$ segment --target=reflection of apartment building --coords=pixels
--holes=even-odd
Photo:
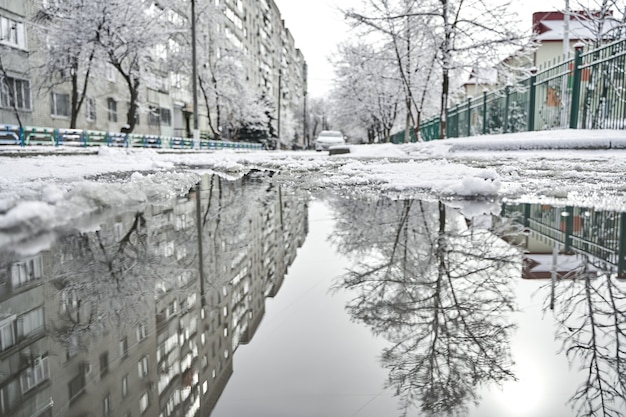
[[[47,312],[52,306],[46,296],[45,277],[51,260],[47,253],[37,255],[22,257],[11,255],[4,255],[0,260],[0,415],[51,416],[52,399],[50,378],[55,358],[49,347],[49,340],[44,331],[48,321]]]
[[[101,223],[96,231],[79,232],[60,238],[49,250],[33,256],[1,255],[0,268],[0,415],[41,416],[205,416],[210,412],[224,389],[233,371],[233,356],[239,344],[249,342],[263,316],[266,297],[276,293],[307,232],[306,202],[267,184],[239,180],[232,183],[214,176],[203,178],[199,195],[194,191],[168,204],[153,205],[140,212],[116,213]],[[197,221],[200,217],[202,241],[199,245]],[[204,279],[198,280],[201,263]]]
[[[241,64],[247,85],[251,90],[257,88],[268,97],[276,110],[280,101],[283,116],[287,111],[300,115],[305,93],[305,63],[301,51],[295,47],[295,42],[284,22],[273,0],[230,0],[214,2],[225,15],[223,30],[232,44],[239,48],[247,59]],[[41,46],[35,33],[34,17],[45,0],[1,0],[0,5],[0,54],[4,73],[0,71],[0,79],[5,79],[0,95],[0,124],[18,124],[16,110],[22,125],[69,128],[71,87],[68,82],[40,90],[37,86],[39,78],[35,69],[39,64],[36,52]],[[192,97],[190,75],[171,72],[166,65],[159,64],[141,79],[140,96],[140,108],[135,132],[168,136],[189,136],[192,128]],[[126,123],[130,97],[125,82],[113,67],[105,62],[99,62],[92,71],[86,99],[78,116],[77,128],[119,132]],[[201,130],[207,130],[207,109],[200,98],[199,120]],[[202,27],[208,23],[199,21],[197,26]],[[183,2],[183,7],[189,7],[189,2]]]

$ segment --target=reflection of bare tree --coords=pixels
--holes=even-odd
[[[359,255],[360,263],[337,284],[352,290],[356,295],[347,307],[354,319],[368,324],[374,332],[387,338],[392,343],[383,351],[382,362],[389,370],[389,383],[401,398],[404,413],[413,405],[419,405],[424,412],[436,415],[463,414],[470,403],[478,401],[477,387],[514,378],[509,349],[509,339],[513,327],[506,313],[514,310],[514,298],[510,280],[519,275],[520,254],[488,230],[476,230],[468,227],[461,215],[448,213],[445,205],[413,201],[394,202],[381,200],[372,212],[355,202],[337,203],[338,229],[334,243],[344,252]]]
[[[176,262],[174,245],[159,245],[154,241],[156,230],[148,227],[145,213],[138,212],[127,217],[127,222],[119,221],[92,233],[83,233],[63,238],[60,246],[63,252],[59,256],[59,261],[53,267],[51,277],[56,288],[60,291],[61,305],[56,335],[65,343],[75,343],[79,339],[84,346],[92,338],[99,336],[106,328],[133,328],[154,313],[154,301],[157,287],[171,287],[181,271],[189,268]],[[160,249],[155,250],[152,244]]]
[[[626,409],[626,309],[626,290],[623,283],[616,279],[614,274],[607,272],[596,277],[584,268],[576,272],[573,279],[559,281],[555,290],[556,307],[555,315],[560,325],[556,337],[562,341],[562,347],[571,363],[579,364],[579,369],[586,373],[586,378],[570,399],[570,404],[579,416],[623,416]]]

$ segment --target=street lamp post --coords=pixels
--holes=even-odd
[[[192,58],[192,86],[193,108],[193,137],[194,147],[199,148],[198,104],[197,89],[197,74],[196,41],[196,27],[195,4],[195,0],[191,0],[191,26]]]
[[[278,102],[277,123],[277,128],[278,144],[280,144],[280,140],[281,118],[281,108],[282,86],[282,68],[279,68],[278,85]]]

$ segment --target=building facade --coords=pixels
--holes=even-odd
[[[221,19],[208,21],[206,15],[199,14],[196,24],[199,33],[208,26],[225,37],[241,58],[238,64],[245,89],[257,92],[267,99],[271,107],[270,122],[277,133],[280,129],[280,120],[288,115],[296,118],[296,124],[302,125],[306,93],[306,63],[273,0],[197,0],[197,9],[213,7],[222,14]],[[44,48],[46,25],[38,17],[43,4],[48,4],[49,0],[0,0],[0,87],[0,124],[62,128],[70,128],[71,82],[62,82],[43,85],[41,52]],[[176,65],[162,60],[151,66],[149,71],[142,74],[140,81],[137,120],[134,133],[181,137],[191,137],[193,132],[193,93],[190,73],[180,69],[190,67],[190,55],[183,65]],[[76,121],[76,128],[114,132],[121,132],[127,123],[130,100],[127,84],[118,71],[100,54],[91,69],[86,93]],[[198,100],[198,115],[199,129],[209,136],[213,136],[209,128],[209,118],[216,119],[216,109],[208,109],[200,93],[196,92]],[[181,1],[179,21],[188,22],[189,2]],[[225,126],[216,126],[226,139],[231,137]],[[208,49],[206,38],[197,40],[198,47]],[[197,64],[199,72],[208,66],[200,59]],[[189,25],[183,23],[179,32],[191,31]],[[301,134],[287,140],[303,140]],[[209,59],[208,55],[199,54],[200,58]],[[180,34],[172,33],[170,41]],[[162,54],[167,59],[167,51]]]

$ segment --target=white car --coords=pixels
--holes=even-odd
[[[346,143],[343,133],[339,131],[321,131],[316,140],[315,141],[315,151],[329,150],[333,146],[341,145],[345,145]]]

